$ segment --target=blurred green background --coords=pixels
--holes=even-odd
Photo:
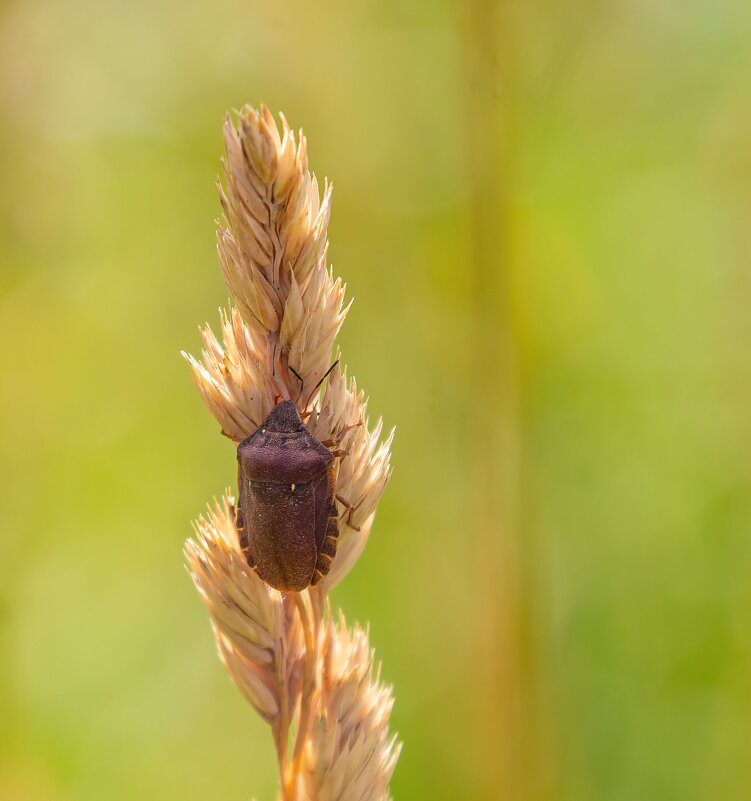
[[[337,2],[18,0],[0,4],[0,335],[4,347],[0,383],[0,798],[10,801],[274,799],[276,779],[271,737],[219,666],[205,612],[182,566],[181,548],[191,521],[233,479],[234,453],[197,397],[179,349],[199,349],[198,323],[214,322],[226,296],[214,247],[215,188],[225,109],[264,101],[308,133],[312,169],[335,182],[330,256],[356,300],[340,339],[346,361],[371,396],[371,412],[397,426],[393,477],[364,557],[333,598],[353,620],[370,621],[372,639],[397,696],[393,722],[406,744],[392,785],[395,799],[619,801],[751,799],[751,425],[751,273],[751,5],[740,0],[517,2]]]

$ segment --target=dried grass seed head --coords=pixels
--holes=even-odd
[[[336,336],[346,315],[344,286],[327,264],[327,232],[332,187],[325,185],[322,199],[315,176],[308,171],[306,141],[301,131],[297,139],[283,117],[280,131],[267,108],[246,108],[225,123],[224,184],[218,187],[225,219],[217,229],[218,254],[234,305],[221,312],[218,337],[207,324],[202,330],[203,348],[200,359],[184,353],[203,401],[219,423],[223,433],[237,444],[260,425],[280,398],[294,400],[315,438],[330,445],[341,457],[336,462],[336,494],[347,500],[336,557],[326,578],[318,585],[324,592],[343,578],[363,551],[389,472],[391,434],[383,440],[381,420],[370,430],[365,395],[337,364],[321,392],[311,392],[329,368]],[[283,797],[303,801],[385,801],[400,747],[387,730],[393,697],[375,673],[367,633],[357,627],[350,633],[343,618],[335,625],[329,617],[316,638],[311,634],[312,613],[323,597],[313,592],[286,598],[257,578],[240,549],[229,495],[195,523],[195,539],[186,543],[186,558],[194,582],[209,611],[220,656],[241,691],[273,729],[278,756],[286,752],[290,714],[299,713],[302,736],[287,773],[281,756]],[[309,730],[304,713],[303,708],[315,709]]]
[[[387,801],[389,794],[388,786],[401,749],[396,736],[390,734],[388,726],[393,700],[392,689],[382,683],[369,644],[367,633],[359,627],[348,630],[345,619],[341,614],[337,625],[330,618],[322,634],[320,647],[321,701],[306,750],[303,774],[304,787],[309,799],[317,801]]]
[[[210,614],[219,654],[237,686],[264,719],[271,723],[278,714],[281,701],[276,677],[280,667],[276,661],[285,658],[290,673],[303,650],[301,634],[298,628],[287,626],[281,595],[266,585],[249,567],[238,546],[230,500],[226,495],[194,523],[195,539],[186,543],[185,552],[189,571],[201,598]]]
[[[328,224],[332,191],[328,185],[321,200],[316,179],[308,170],[306,141],[301,132],[297,140],[283,116],[281,133],[268,109],[243,108],[236,126],[228,116],[224,126],[227,157],[224,163],[225,184],[219,188],[225,220],[218,227],[218,247],[225,278],[236,305],[220,315],[221,337],[217,337],[208,325],[202,329],[203,348],[200,360],[185,353],[202,399],[228,437],[238,443],[259,426],[279,397],[293,399],[301,413],[309,412],[308,426],[318,441],[331,441],[348,454],[337,461],[336,494],[352,507],[342,519],[338,552],[324,586],[329,589],[348,572],[365,545],[374,512],[390,474],[389,461],[392,434],[381,442],[382,421],[369,431],[364,394],[338,365],[329,377],[321,397],[313,397],[306,410],[309,393],[330,367],[334,342],[347,311],[343,304],[345,287],[326,264]]]

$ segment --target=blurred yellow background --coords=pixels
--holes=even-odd
[[[0,332],[3,348],[0,388],[0,798],[15,801],[274,799],[276,776],[270,733],[231,684],[215,654],[207,616],[182,565],[181,546],[206,502],[234,480],[234,453],[199,400],[179,350],[199,350],[198,327],[227,300],[214,248],[215,188],[225,109],[264,101],[308,133],[312,169],[335,182],[330,257],[356,300],[340,338],[346,362],[371,396],[371,412],[397,427],[393,474],[365,555],[333,597],[352,620],[370,621],[372,640],[397,695],[393,723],[406,744],[392,785],[395,799],[563,801],[739,801],[751,798],[751,425],[751,273],[751,5],[740,0],[519,2],[337,2],[17,0],[0,4]]]

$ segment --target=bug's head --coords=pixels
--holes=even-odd
[[[266,431],[282,433],[292,433],[300,430],[304,427],[302,421],[295,404],[290,400],[284,400],[276,405],[264,421],[263,427]]]

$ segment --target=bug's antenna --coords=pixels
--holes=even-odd
[[[316,392],[320,387],[324,381],[329,375],[336,367],[340,360],[337,358],[318,382],[310,394],[304,406],[304,409],[307,410],[308,405],[314,396]]]
[[[288,368],[300,382],[301,386],[300,387],[300,394],[297,399],[302,396],[304,389],[304,380],[292,366],[288,364],[287,366]]]
[[[289,389],[286,383],[286,380],[282,380],[283,370],[284,366],[281,355],[279,359],[274,361],[272,374],[277,390],[276,397],[287,400],[290,399]],[[297,373],[293,370],[291,371],[302,381]],[[274,400],[276,404],[278,401]]]

